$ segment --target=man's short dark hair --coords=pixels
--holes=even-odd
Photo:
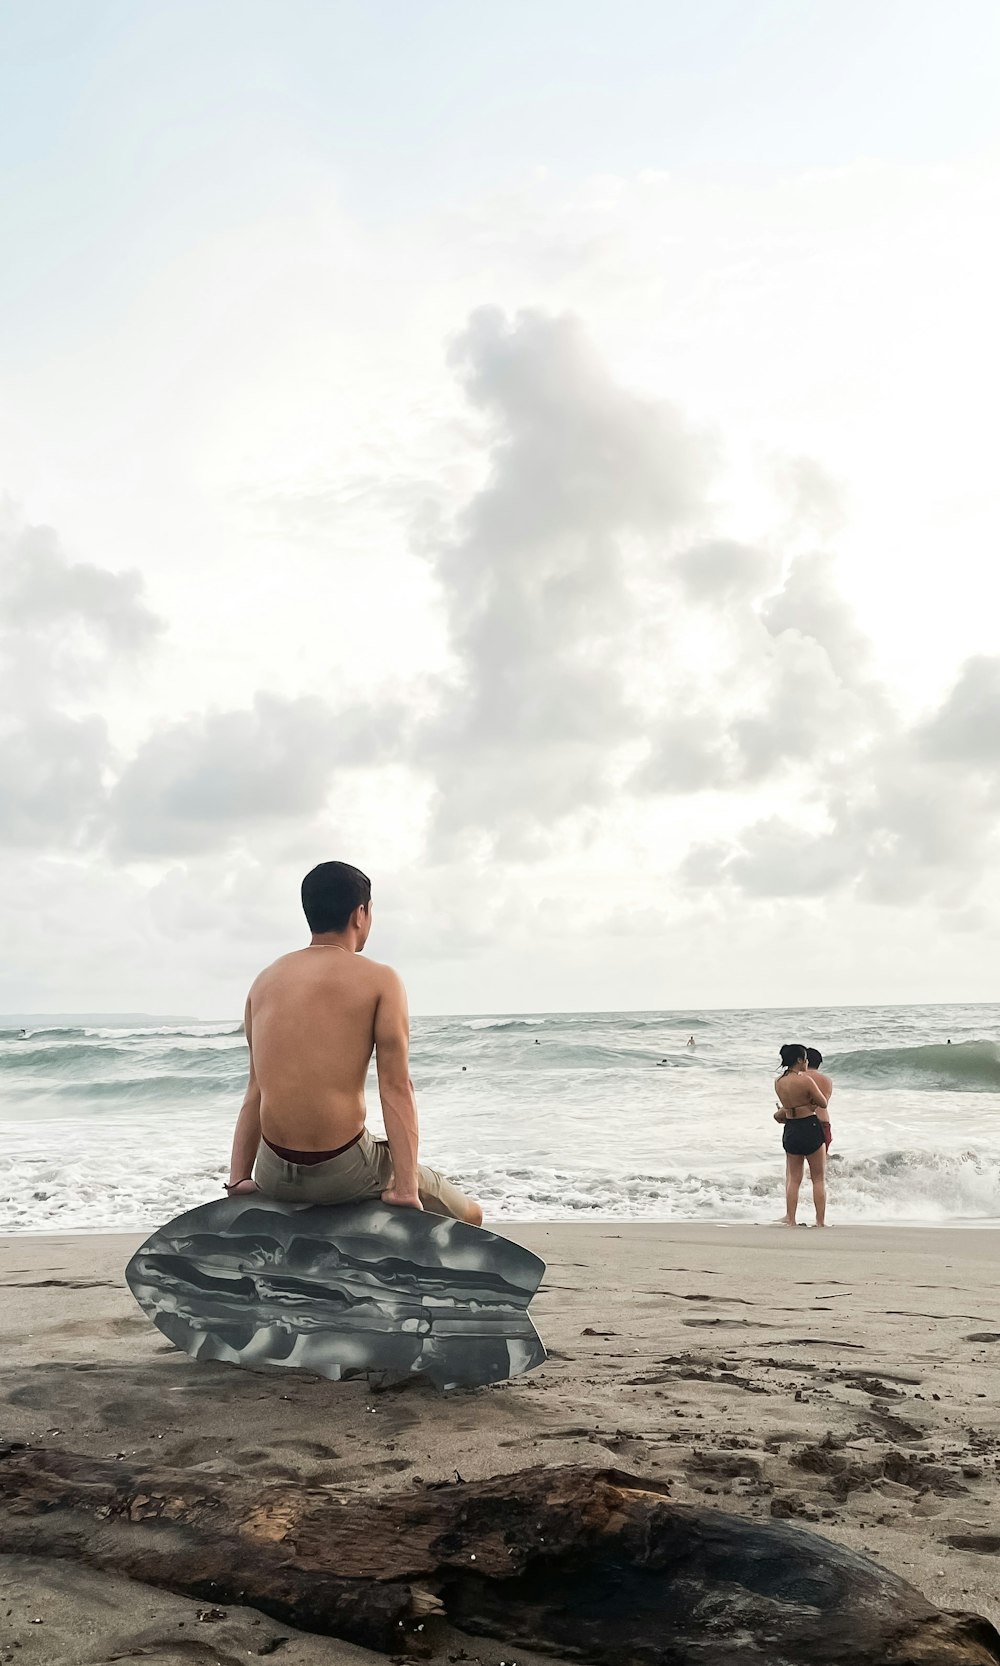
[[[822,1065],[823,1057],[819,1050],[812,1048],[807,1048],[806,1053],[808,1067],[811,1069],[817,1069]]]
[[[311,931],[315,934],[344,931],[357,906],[369,904],[371,897],[371,883],[368,877],[356,867],[340,861],[329,861],[320,864],[308,873],[302,881],[301,894],[302,906]]]

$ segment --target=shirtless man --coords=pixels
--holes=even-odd
[[[256,978],[245,1005],[245,1032],[250,1051],[249,1082],[235,1130],[228,1190],[231,1196],[256,1190],[281,1201],[339,1203],[368,1197],[481,1225],[482,1209],[436,1171],[418,1163],[418,1118],[408,1061],[409,1029],[407,1000],[401,980],[391,968],[360,958],[372,927],[371,886],[367,876],[344,862],[326,862],[313,869],[302,882],[302,904],[312,935],[309,945],[281,957]],[[387,1140],[375,1140],[366,1128],[365,1077],[374,1050]]]
[[[833,1089],[832,1079],[820,1070],[823,1061],[823,1057],[819,1050],[810,1047],[806,1049],[808,1072],[816,1082],[828,1103],[832,1095]],[[832,1129],[829,1116],[822,1124],[825,1146],[828,1152],[832,1141]]]
[[[799,1192],[806,1162],[810,1170],[817,1227],[825,1226],[826,1190],[826,1149],[822,1127],[828,1116],[826,1096],[808,1069],[806,1048],[800,1044],[787,1044],[780,1049],[783,1071],[774,1084],[779,1106],[774,1119],[783,1124],[782,1142],[786,1155],[786,1214],[781,1224],[795,1227]]]

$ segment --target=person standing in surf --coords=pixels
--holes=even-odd
[[[779,1106],[774,1118],[783,1124],[782,1144],[786,1155],[786,1213],[781,1225],[793,1227],[797,1224],[796,1213],[805,1164],[809,1164],[817,1226],[825,1226],[826,1194],[826,1149],[822,1122],[828,1121],[826,1096],[808,1069],[807,1049],[801,1044],[785,1044],[779,1049],[783,1070],[774,1083]]]
[[[828,1108],[833,1089],[832,1079],[821,1071],[823,1056],[817,1048],[807,1047],[807,1064],[809,1073],[818,1084],[827,1101]],[[828,1153],[832,1142],[832,1126],[828,1116],[822,1123],[825,1146]]]

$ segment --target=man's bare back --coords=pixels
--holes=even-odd
[[[399,979],[390,969],[333,946],[316,946],[286,954],[263,971],[254,982],[246,1006],[246,1029],[260,1093],[260,1126],[263,1137],[276,1145],[306,1151],[331,1150],[347,1144],[365,1124],[364,1082],[375,1045],[377,1016],[381,1010],[380,1066],[387,1066],[386,1050],[394,1040],[406,1040],[406,1001]],[[400,1048],[402,1072],[406,1073],[405,1048]]]
[[[833,1089],[832,1079],[818,1069],[810,1067],[807,1072],[817,1084],[828,1103],[832,1095]]]
[[[249,1079],[233,1142],[229,1192],[258,1189],[282,1201],[340,1202],[380,1196],[384,1202],[420,1208],[480,1224],[482,1209],[435,1170],[418,1163],[418,1121],[414,1089],[409,1074],[409,1016],[403,983],[391,968],[360,958],[371,928],[370,882],[358,869],[337,862],[321,864],[303,880],[302,902],[313,934],[310,945],[281,957],[257,976],[246,1003],[245,1030],[250,1052]],[[374,1050],[387,1141],[374,1140],[366,1128],[365,1080]]]

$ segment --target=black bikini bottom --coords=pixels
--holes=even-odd
[[[820,1149],[824,1144],[823,1126],[818,1117],[813,1115],[788,1120],[783,1124],[782,1146],[787,1154],[807,1157]]]

